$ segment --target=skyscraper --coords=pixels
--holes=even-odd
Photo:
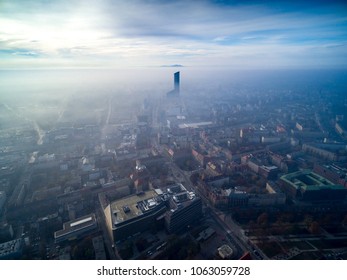
[[[174,91],[178,93],[176,94],[179,94],[180,86],[180,73],[179,71],[175,73],[174,74]]]
[[[179,71],[174,73],[174,89],[167,93],[167,97],[179,97],[180,89],[180,73]]]

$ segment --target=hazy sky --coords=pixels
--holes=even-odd
[[[203,1],[116,0],[0,0],[0,69],[19,68],[103,67],[108,68],[133,67],[147,67],[176,64],[192,67],[208,67],[217,66],[248,69],[327,68],[347,68],[347,5],[337,1],[297,1],[276,1],[276,5],[268,1]]]

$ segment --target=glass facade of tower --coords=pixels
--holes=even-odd
[[[179,92],[180,86],[180,72],[176,72],[175,74],[174,72],[174,90],[177,92]]]

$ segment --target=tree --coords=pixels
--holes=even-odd
[[[309,229],[310,233],[315,234],[315,235],[320,234],[321,230],[319,223],[315,221],[313,221],[310,225],[308,231]]]
[[[257,227],[255,222],[252,220],[250,220],[248,224],[248,235],[253,235],[256,230],[256,226]]]
[[[139,252],[141,252],[145,250],[148,246],[148,244],[147,240],[143,238],[139,238],[135,243],[136,246]]]
[[[87,237],[73,247],[72,252],[72,258],[75,259],[80,260],[89,259],[93,259],[94,257],[94,251],[92,241],[93,240],[89,237]]]
[[[134,254],[133,249],[133,242],[129,240],[128,240],[124,243],[124,247],[118,251],[120,252],[119,253],[123,260],[124,259],[130,259],[133,255]]]
[[[264,227],[268,225],[268,215],[265,211],[264,213],[260,214],[257,219],[257,223],[259,226],[263,226]]]
[[[307,214],[308,215],[305,215],[304,221],[303,221],[307,228],[311,227],[310,226],[313,221],[313,217],[312,216]]]

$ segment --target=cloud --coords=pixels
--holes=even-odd
[[[80,1],[29,1],[2,1],[0,12],[0,49],[12,51],[13,66],[17,56],[28,57],[30,65],[36,66],[33,58],[37,58],[37,65],[59,65],[63,64],[108,67],[117,66],[170,65],[179,61],[186,65],[206,66],[211,65],[221,65],[261,67],[263,63],[284,67],[288,65],[301,67],[307,64],[316,65],[315,59],[319,59],[332,66],[346,62],[347,54],[343,48],[335,48],[326,46],[345,45],[347,40],[347,12],[334,4],[327,6],[320,5],[312,6],[305,5],[302,10],[285,2],[279,2],[275,8],[251,1],[246,4],[242,2],[232,4],[227,1],[150,1],[140,0],[128,1],[92,0]],[[8,62],[8,53],[0,52],[0,56],[6,56],[6,62],[0,62],[0,66],[5,67]],[[25,59],[19,59],[17,65],[26,65]],[[27,50],[22,52],[15,51],[20,49]]]
[[[183,65],[179,64],[174,64],[170,65],[161,65],[161,67],[173,67],[171,68],[185,67]]]

